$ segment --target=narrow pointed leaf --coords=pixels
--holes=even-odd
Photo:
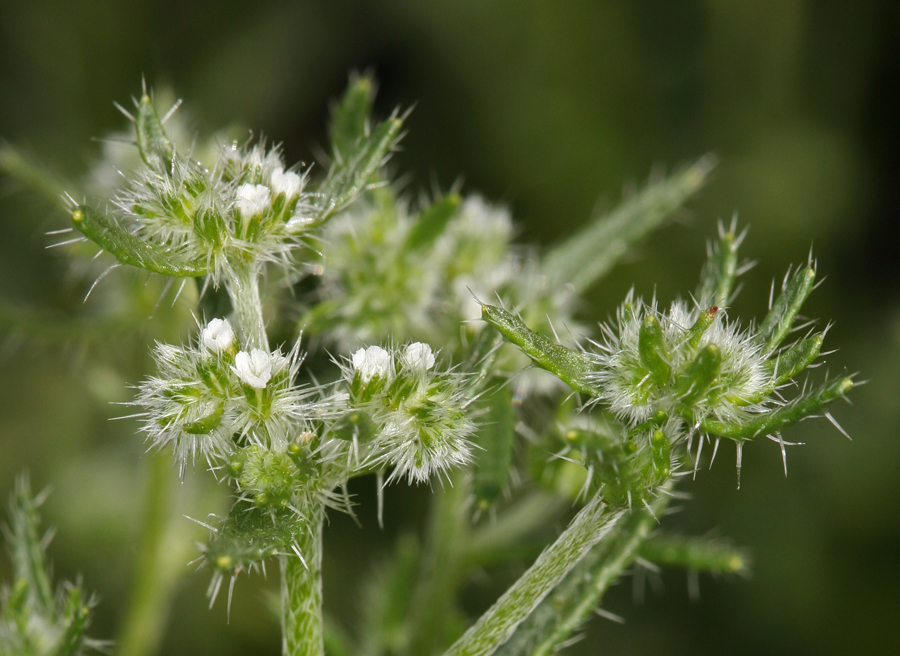
[[[150,97],[146,94],[141,97],[135,119],[135,125],[138,149],[141,157],[147,165],[157,171],[169,171],[171,167],[174,153],[172,144],[166,135],[160,118]]]
[[[136,237],[110,217],[89,207],[83,205],[77,207],[72,214],[72,222],[74,227],[104,250],[112,254],[121,263],[145,269],[152,272],[174,277],[197,277],[209,273],[206,260],[202,258],[190,260],[150,242]]]
[[[703,276],[697,295],[699,301],[707,306],[726,306],[733,287],[737,268],[737,237],[730,232],[720,239],[713,248],[711,256],[704,269]]]
[[[599,388],[591,381],[592,363],[590,357],[585,353],[566,348],[529,329],[522,320],[500,308],[488,305],[482,305],[482,319],[495,328],[510,342],[516,346],[539,366],[552,373],[576,390],[594,396],[599,396]]]
[[[366,128],[371,112],[374,99],[374,82],[370,77],[364,76],[351,81],[340,102],[334,109],[330,129],[330,137],[332,149],[332,156],[340,158],[350,153],[366,135]]]
[[[801,307],[811,292],[814,285],[816,273],[812,267],[806,267],[797,271],[786,284],[782,292],[774,303],[771,310],[760,325],[759,332],[765,343],[763,354],[771,352],[782,342],[792,329],[794,321]]]
[[[745,553],[722,540],[664,534],[650,536],[637,551],[639,556],[655,564],[665,567],[677,567],[690,570],[720,574],[745,574],[749,568],[749,559]]]
[[[656,385],[661,387],[668,384],[671,373],[670,359],[667,351],[661,326],[657,318],[649,314],[642,323],[639,335],[639,353],[641,362],[651,375],[651,379]]]
[[[833,401],[844,396],[854,385],[852,378],[847,377],[827,382],[814,391],[810,392],[771,412],[759,415],[743,423],[733,423],[710,419],[703,420],[700,424],[701,430],[714,435],[740,441],[751,439],[759,435],[772,434],[798,422],[809,416],[817,414],[820,410]]]
[[[544,270],[550,278],[552,286],[573,285],[576,295],[589,288],[606,274],[628,250],[675,212],[704,185],[715,163],[713,156],[705,156],[689,167],[661,181],[651,183],[608,214],[598,216],[587,226],[549,251],[543,260]]]
[[[477,451],[473,483],[476,503],[479,508],[484,509],[488,508],[500,494],[507,482],[512,464],[515,418],[512,395],[509,386],[502,386],[492,395],[487,395],[477,404],[485,413],[479,415],[479,425],[475,440],[476,445],[481,449]],[[501,381],[495,380],[495,384],[501,384]]]

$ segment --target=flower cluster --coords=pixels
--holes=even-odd
[[[143,382],[134,404],[146,410],[138,415],[144,419],[143,430],[152,446],[162,448],[172,444],[182,475],[187,462],[193,463],[199,453],[210,462],[228,457],[238,444],[251,444],[284,450],[297,434],[303,431],[311,418],[321,416],[323,408],[309,400],[317,391],[313,388],[301,388],[294,383],[301,361],[298,343],[287,356],[254,348],[249,351],[240,350],[234,330],[227,319],[214,319],[202,327],[196,344],[183,347],[159,344],[153,352],[159,373]]]
[[[351,409],[352,427],[351,439],[370,444],[371,452],[363,466],[394,467],[389,480],[406,477],[410,482],[425,482],[434,474],[445,474],[452,468],[468,463],[472,457],[470,440],[476,428],[466,412],[465,376],[449,371],[440,371],[435,368],[435,355],[428,344],[416,342],[402,348],[387,350],[376,345],[360,349],[353,354],[349,366],[343,366],[345,380],[349,385],[348,405]]]
[[[597,366],[592,378],[601,391],[598,399],[606,403],[619,419],[631,426],[645,422],[659,412],[675,417],[682,408],[689,408],[696,420],[708,416],[724,421],[739,421],[749,415],[765,411],[757,402],[772,380],[772,372],[765,367],[767,356],[762,353],[763,343],[735,322],[729,322],[725,311],[715,307],[705,309],[680,301],[674,302],[666,314],[658,312],[655,301],[648,305],[630,295],[618,310],[616,326],[602,326],[605,339],[596,355]]]

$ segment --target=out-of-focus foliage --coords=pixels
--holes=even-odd
[[[416,172],[409,189],[446,188],[463,173],[464,189],[507,201],[525,226],[522,242],[549,242],[571,234],[589,218],[601,191],[600,210],[613,206],[622,177],[641,180],[654,163],[677,164],[712,149],[721,162],[690,220],[694,228],[667,227],[642,246],[639,266],[621,266],[590,298],[595,315],[579,314],[579,323],[605,320],[632,283],[641,294],[668,299],[694,284],[702,237],[735,210],[751,228],[744,250],[760,260],[734,308],[765,308],[769,281],[813,241],[821,269],[831,276],[804,309],[812,317],[842,317],[828,337],[844,349],[828,358],[835,371],[852,362],[873,382],[854,394],[856,409],[845,423],[854,443],[811,423],[796,427],[792,439],[819,443],[791,451],[789,482],[783,483],[778,446],[755,444],[745,450],[742,490],[735,492],[733,471],[724,466],[697,477],[694,502],[687,504],[680,526],[687,535],[714,525],[753,553],[754,579],[722,585],[703,579],[699,605],[688,605],[684,580],[665,574],[666,592],[634,608],[630,584],[613,591],[604,606],[628,619],[627,629],[596,619],[587,630],[613,653],[866,653],[899,647],[891,620],[897,616],[900,430],[900,316],[896,243],[898,148],[895,131],[900,83],[900,11],[893,2],[631,3],[409,2],[197,2],[173,8],[142,1],[117,7],[48,1],[0,6],[0,134],[25,155],[57,167],[60,180],[81,180],[104,144],[91,151],[82,144],[122,125],[108,99],[126,100],[139,70],[158,87],[168,81],[193,102],[186,113],[204,117],[203,132],[226,127],[234,118],[284,140],[288,161],[313,160],[326,138],[324,108],[345,86],[348,69],[372,67],[381,84],[375,112],[386,117],[395,106],[417,104],[407,122],[414,135],[392,162],[399,174]],[[43,514],[61,533],[48,551],[62,579],[80,574],[101,597],[91,634],[107,637],[119,618],[137,553],[142,451],[132,423],[106,420],[124,413],[110,404],[132,398],[124,385],[149,372],[148,337],[173,342],[187,335],[189,295],[170,309],[171,293],[137,336],[114,318],[149,317],[161,292],[155,279],[138,295],[143,278],[126,274],[102,281],[85,305],[81,302],[98,271],[72,271],[41,233],[59,225],[58,209],[3,179],[0,203],[0,316],[6,348],[0,374],[0,490],[10,490],[14,475],[27,465],[37,486],[55,483]],[[387,490],[384,532],[377,529],[373,484],[350,489],[361,498],[362,535],[347,517],[335,516],[326,532],[325,595],[340,627],[354,627],[361,602],[348,594],[400,531],[418,531],[427,491]],[[162,647],[165,654],[278,653],[277,624],[264,605],[261,578],[237,589],[228,627],[222,609],[204,610],[207,573],[186,576]],[[465,596],[473,616],[501,591],[472,583]],[[197,517],[209,506],[193,488],[182,511]],[[640,570],[635,581],[655,580],[652,571]],[[22,315],[24,302],[41,312]],[[523,567],[534,555],[523,546]]]

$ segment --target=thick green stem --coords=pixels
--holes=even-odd
[[[259,272],[257,268],[252,266],[234,268],[226,281],[226,287],[234,310],[238,333],[245,349],[257,348],[268,351],[268,341],[262,311],[262,305],[259,293]]]
[[[148,478],[145,496],[143,522],[132,595],[119,636],[117,656],[147,656],[157,652],[163,635],[171,598],[181,571],[186,571],[184,567],[185,550],[179,545],[169,544],[170,529],[172,513],[172,487],[176,479],[171,460],[163,454],[154,454],[145,458]]]
[[[310,512],[308,532],[302,533],[296,545],[304,560],[294,555],[281,555],[282,624],[283,638],[283,656],[324,656],[321,562],[322,554],[322,534],[324,514],[324,507],[320,505]]]
[[[541,554],[531,568],[446,652],[446,656],[486,656],[494,652],[510,635],[516,628],[594,545],[602,539],[616,524],[622,515],[622,511],[610,511],[599,496],[595,496],[578,514],[563,534]]]
[[[651,508],[635,508],[618,526],[609,545],[598,554],[599,558],[593,560],[590,555],[567,578],[563,585],[571,588],[568,601],[551,631],[541,640],[531,652],[531,656],[548,656],[555,651],[598,605],[605,592],[631,563],[650,530],[657,522],[656,518],[665,508],[670,497],[661,495]]]

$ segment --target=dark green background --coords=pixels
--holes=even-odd
[[[75,179],[100,152],[93,138],[124,126],[111,101],[129,102],[144,74],[150,84],[175,86],[198,130],[209,131],[236,121],[283,142],[289,161],[310,160],[325,138],[328,103],[340,93],[351,70],[372,70],[380,81],[378,112],[415,105],[395,168],[414,192],[463,180],[465,189],[508,203],[521,223],[521,241],[547,245],[586,220],[596,202],[612,205],[625,185],[641,183],[655,166],[672,167],[712,150],[721,158],[712,183],[682,220],[659,231],[590,296],[584,319],[605,319],[630,286],[666,300],[693,288],[714,223],[735,213],[752,228],[743,252],[758,262],[732,312],[748,319],[763,314],[771,279],[806,257],[811,244],[827,282],[810,298],[807,315],[837,320],[826,343],[841,350],[827,358],[830,371],[858,370],[869,383],[833,412],[855,439],[850,443],[823,420],[806,422],[785,436],[807,445],[789,449],[789,477],[785,480],[777,444],[757,443],[745,448],[742,490],[736,492],[732,448],[724,444],[715,468],[683,486],[696,495],[670,523],[699,534],[712,529],[750,548],[755,562],[752,580],[701,580],[701,601],[689,602],[683,574],[666,573],[664,592],[633,606],[629,578],[603,604],[628,619],[624,627],[595,618],[576,654],[695,654],[900,653],[900,516],[898,232],[900,193],[900,4],[874,1],[488,2],[475,0],[283,2],[127,2],[30,0],[0,3],[0,135]],[[141,348],[118,353],[103,367],[90,366],[92,352],[9,338],[0,365],[0,490],[10,490],[15,474],[28,466],[36,487],[55,485],[45,516],[60,529],[50,551],[58,575],[78,575],[101,596],[93,635],[109,637],[123,607],[138,525],[141,445],[129,426],[106,421],[122,411],[96,400],[147,365]],[[67,263],[45,247],[44,230],[63,224],[61,214],[4,181],[0,187],[0,300],[49,308],[77,309],[84,291],[66,283]],[[189,574],[180,587],[164,654],[276,654],[279,640],[259,578],[238,584],[231,624],[226,627],[223,604],[208,612],[203,595],[208,573]],[[427,490],[390,489],[387,530],[375,528],[370,481],[361,486],[363,531],[336,515],[326,533],[326,604],[352,628],[358,581],[399,531],[419,528]],[[483,608],[502,587],[481,582],[465,590],[471,611]]]

